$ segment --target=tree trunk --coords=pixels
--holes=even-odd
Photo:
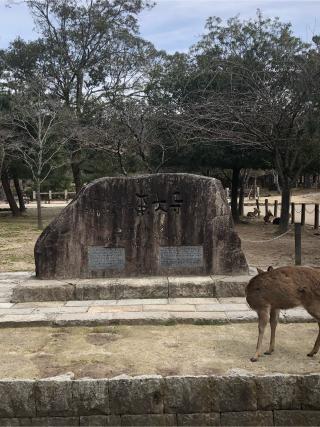
[[[289,226],[290,210],[291,193],[291,189],[288,181],[287,183],[282,183],[281,202],[281,206],[280,227],[280,231],[283,232],[287,231]]]
[[[281,189],[279,183],[279,176],[277,172],[278,171],[273,170],[274,183],[277,189],[277,191],[280,195],[281,193]]]
[[[75,187],[76,194],[78,194],[82,187],[81,166],[80,168],[81,162],[81,155],[79,151],[77,151],[71,154],[71,165]],[[76,140],[74,144],[77,144]]]
[[[36,183],[36,191],[37,209],[37,217],[38,229],[42,230],[43,228],[42,214],[41,205],[41,184],[39,179]]]
[[[244,207],[245,193],[245,189],[247,186],[249,179],[249,174],[247,169],[243,169],[241,173],[240,174],[240,180],[239,187],[240,185],[239,198],[239,203],[238,207],[239,217],[244,216]]]
[[[6,198],[11,210],[13,216],[17,216],[21,215],[21,213],[15,200],[12,192],[10,186],[10,181],[7,172],[3,169],[1,176],[1,180],[4,192],[5,192]]]
[[[25,212],[26,210],[26,209],[23,197],[22,191],[20,185],[19,180],[15,175],[13,178],[14,184],[16,191],[19,202],[20,212]]]
[[[76,194],[78,194],[82,187],[81,173],[80,164],[77,162],[72,162],[71,164],[73,175],[73,179],[74,181]]]
[[[232,217],[235,223],[238,223],[240,219],[239,220],[238,201],[238,192],[240,181],[240,168],[234,167],[232,170],[232,178],[231,199],[231,209]]]
[[[312,188],[312,176],[309,174],[305,174],[304,177],[304,188],[308,188],[308,189]]]
[[[0,145],[0,177],[2,174],[2,170],[4,162],[5,157],[5,153],[4,149],[2,145]]]
[[[240,217],[243,216],[244,216],[244,207],[245,189],[245,181],[243,178],[241,181],[239,195],[239,201],[238,212]]]

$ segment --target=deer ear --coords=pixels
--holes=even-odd
[[[269,266],[267,270],[269,272],[274,270],[272,266]]]
[[[257,267],[258,274],[264,273],[264,271],[262,269],[258,268]]]

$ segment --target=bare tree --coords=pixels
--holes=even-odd
[[[102,99],[112,101],[126,91],[134,92],[140,84],[140,75],[136,71],[139,66],[142,57],[154,54],[154,47],[140,38],[137,16],[144,8],[149,6],[147,1],[141,0],[86,0],[79,2],[75,0],[26,0],[41,36],[45,50],[41,57],[41,63],[47,77],[51,91],[76,115],[80,123],[85,121],[87,113],[93,100]],[[82,186],[81,171],[83,159],[79,142],[75,137],[70,143],[70,161],[77,193]]]
[[[69,126],[72,120],[63,109],[60,102],[51,98],[45,91],[44,86],[40,83],[31,82],[25,91],[15,95],[12,98],[10,112],[8,116],[8,123],[15,132],[15,144],[13,148],[15,157],[21,159],[30,171],[32,175],[36,188],[37,208],[38,228],[42,230],[43,226],[41,208],[41,184],[45,181],[52,171],[60,167],[68,162],[64,153],[66,146],[72,135],[67,128],[67,123]]]
[[[97,150],[102,150],[112,155],[117,159],[120,171],[125,175],[129,173],[128,169],[134,165],[135,168],[149,173],[158,173],[169,164],[183,145],[174,123],[169,120],[164,109],[150,105],[145,100],[129,99],[115,107],[106,109],[97,125],[100,135],[95,138],[95,143],[90,145]]]

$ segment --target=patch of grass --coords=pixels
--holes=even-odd
[[[37,212],[34,206],[28,208],[26,213],[18,217],[13,217],[10,213],[4,212],[0,212],[0,271],[19,271],[23,270],[30,271],[34,271],[34,246],[38,237],[42,231],[37,228]],[[44,226],[48,225],[62,209],[62,207],[48,207],[43,209],[43,218]]]

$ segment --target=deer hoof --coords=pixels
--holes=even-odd
[[[266,355],[272,355],[273,352],[271,351],[267,351],[263,353]]]
[[[313,357],[314,354],[312,353],[308,353],[307,356],[309,357]]]
[[[254,357],[253,357],[249,360],[252,362],[257,362],[258,360],[258,358]]]

